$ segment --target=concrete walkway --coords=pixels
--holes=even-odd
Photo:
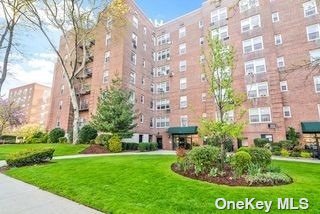
[[[3,214],[66,214],[100,214],[101,212],[95,210],[79,204],[67,199],[39,189],[39,188],[33,186],[9,177],[0,173],[0,213]]]

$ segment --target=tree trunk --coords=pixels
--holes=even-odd
[[[69,87],[71,99],[71,103],[73,108],[73,144],[77,144],[78,140],[79,124],[80,115],[79,112],[79,106],[76,94],[75,88],[71,86],[70,82],[69,84]]]
[[[222,172],[224,169],[225,161],[226,157],[225,148],[225,142],[221,142],[221,167],[220,165]]]
[[[8,42],[6,49],[4,58],[3,63],[3,67],[2,74],[0,80],[0,96],[1,94],[2,87],[6,78],[8,70],[9,56],[11,52],[13,37],[14,28],[13,26],[10,28]]]

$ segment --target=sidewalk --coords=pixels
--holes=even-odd
[[[0,173],[0,213],[3,214],[65,214],[63,213],[72,214],[100,214],[100,212],[59,196],[53,194],[39,189],[39,188],[33,186],[9,177],[5,175]]]

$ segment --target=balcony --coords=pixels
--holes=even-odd
[[[89,106],[87,100],[86,102],[82,101],[83,102],[80,102],[79,110],[80,112],[89,111]]]
[[[92,76],[92,69],[86,68],[85,68],[81,74],[80,72],[80,75],[76,78],[80,79],[84,79],[93,77]]]
[[[95,45],[95,40],[89,40],[91,41],[87,41],[85,44],[85,48],[87,49],[90,48]],[[83,49],[83,45],[82,43],[79,47],[79,48]]]
[[[90,94],[91,90],[91,86],[89,85],[84,85],[82,86],[76,90],[76,94],[79,95],[85,95]]]

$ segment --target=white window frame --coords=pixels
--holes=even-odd
[[[229,38],[228,27],[226,24],[225,26],[220,27],[220,28],[214,29],[211,31],[212,39],[213,37],[217,37],[221,40],[225,40]]]
[[[187,61],[185,60],[183,60],[179,62],[179,70],[180,72],[184,72],[187,71]]]
[[[103,84],[107,84],[109,80],[109,70],[105,70],[103,73]]]
[[[291,107],[289,106],[283,106],[283,117],[286,118],[291,118],[292,116],[291,111]],[[285,114],[288,113],[288,115]]]
[[[261,18],[260,14],[256,15],[250,17],[246,19],[241,20],[241,32],[243,33],[253,30],[257,28],[261,28]],[[258,21],[258,25],[254,25],[254,22],[256,18]],[[248,30],[246,27],[244,30],[244,26],[245,27],[248,26]]]
[[[131,71],[130,74],[129,78],[130,77],[129,83],[130,81],[130,85],[131,84],[135,85],[136,83],[136,73],[133,71]]]
[[[277,59],[277,68],[280,69],[285,67],[285,61],[283,56],[279,57]]]
[[[133,51],[131,51],[130,59],[131,63],[133,63],[135,66],[137,63],[137,54]]]
[[[166,76],[170,74],[170,65],[167,65],[163,66],[156,68],[155,75],[157,77]]]
[[[188,120],[188,116],[186,115],[182,115],[184,116],[180,116],[180,127],[188,127],[189,121]]]
[[[187,96],[181,96],[180,99],[180,109],[183,109],[188,107],[188,101]]]
[[[111,33],[107,33],[106,36],[106,38],[105,45],[108,46],[111,44]]]
[[[186,36],[186,27],[181,27],[179,30],[179,37],[180,39]]]
[[[132,23],[133,25],[137,30],[139,26],[139,21],[137,17],[134,15],[133,14]]]
[[[204,102],[206,102],[207,97],[207,93],[202,93],[201,97],[201,101]]]
[[[263,107],[259,108],[253,108],[249,109],[249,122],[250,124],[271,123],[272,121],[272,117],[271,108],[269,107]],[[269,113],[270,120],[267,121],[263,121],[262,118],[262,112],[265,111]],[[256,113],[258,114],[254,114],[254,116],[258,116],[258,121],[254,122],[251,120],[252,112]]]
[[[242,41],[243,47],[243,52],[244,54],[248,54],[253,52],[262,50],[264,49],[263,36],[257,36],[259,37],[255,37],[247,40]],[[261,48],[257,49],[256,48],[255,46],[261,43]],[[250,47],[251,50],[250,51],[246,51],[246,47]],[[260,43],[255,43],[258,42]]]
[[[158,117],[160,118],[156,118],[156,128],[168,128],[170,125],[170,118],[168,117]]]
[[[282,39],[282,35],[280,34],[278,34],[274,36],[275,44],[277,46],[282,44],[283,43]]]
[[[310,25],[306,27],[306,29],[308,41],[312,41],[319,40],[320,38],[320,24],[313,24],[315,25]],[[317,34],[315,38],[310,38],[310,34]],[[316,29],[313,29],[314,28]]]
[[[183,55],[186,54],[187,50],[186,43],[182,43],[184,44],[180,44],[179,47],[179,55]]]
[[[263,97],[268,97],[269,95],[269,87],[268,82],[262,82],[260,83],[256,83],[247,85],[247,95],[248,99],[251,99]],[[254,92],[256,96],[251,96],[250,93]],[[262,91],[266,91],[266,93],[262,93]]]
[[[183,77],[185,78],[180,78],[180,90],[184,90],[187,89],[187,78]]]
[[[273,12],[272,15],[272,22],[275,23],[280,21],[279,12]]]
[[[240,13],[244,12],[254,7],[258,7],[259,5],[259,0],[241,0],[239,3]]]
[[[317,5],[315,0],[311,0],[307,2],[306,1],[303,5],[304,11],[304,17],[310,17],[318,14],[318,12]],[[307,13],[310,11],[314,11],[313,13],[309,14]]]
[[[111,53],[112,52],[109,51],[105,52],[105,63],[106,63],[110,62],[111,54]]]
[[[228,12],[226,7],[222,7],[224,8],[220,8],[215,10],[211,12],[211,23],[215,23],[219,22],[223,20],[226,20],[228,17]]]
[[[281,81],[280,84],[280,91],[282,92],[286,92],[290,89],[288,89],[288,85],[287,81]],[[285,86],[285,90],[284,88]]]
[[[261,59],[257,59],[245,62],[244,67],[245,65],[245,74],[247,75],[258,74],[267,72],[266,65],[266,63],[265,58],[259,58]],[[259,73],[257,68],[260,68],[261,67],[265,68],[262,70],[264,71],[259,71]],[[252,67],[252,70],[248,68],[249,66]]]
[[[320,93],[320,76],[315,76],[314,79],[314,83],[315,91],[316,93]],[[319,85],[318,87],[316,86]]]

